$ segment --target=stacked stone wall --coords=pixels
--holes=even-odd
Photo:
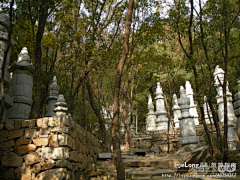
[[[0,157],[1,161],[0,168],[0,179],[16,179],[29,180],[34,179],[38,180],[45,179],[79,179],[92,171],[97,158],[98,153],[105,151],[100,141],[94,136],[85,130],[70,117],[65,116],[63,117],[52,117],[19,121],[9,121],[0,123]]]

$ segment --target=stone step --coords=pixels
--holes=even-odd
[[[158,169],[150,167],[147,167],[143,168],[139,168],[127,169],[126,172],[126,177],[129,178],[138,178],[149,177],[158,176],[162,176],[162,174],[167,174],[172,175],[176,172],[174,170],[170,169]]]
[[[125,167],[157,167],[161,169],[168,168],[173,168],[175,164],[181,164],[183,163],[181,159],[174,159],[170,157],[156,157],[154,158],[148,159],[144,158],[132,159],[125,159],[123,160]]]

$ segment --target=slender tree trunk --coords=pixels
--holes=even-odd
[[[112,126],[112,131],[113,151],[113,156],[114,162],[116,166],[117,172],[117,179],[120,180],[124,180],[125,178],[125,173],[124,166],[121,155],[120,142],[120,135],[118,126],[119,124],[119,103],[121,80],[123,72],[124,65],[129,51],[129,42],[130,32],[132,20],[132,16],[134,0],[129,0],[129,4],[126,19],[125,29],[124,38],[124,42],[120,59],[118,63],[117,69],[117,73],[115,79],[114,97],[113,98],[114,104],[114,108]]]
[[[95,113],[98,118],[100,127],[101,135],[101,139],[105,145],[106,142],[106,132],[104,123],[103,116],[100,112],[100,110],[94,101],[93,93],[92,88],[89,82],[88,78],[86,78],[86,85],[88,92],[91,106]]]
[[[36,39],[34,47],[34,54],[35,76],[35,82],[36,80],[35,89],[35,94],[34,103],[32,111],[32,117],[34,118],[38,118],[40,117],[41,99],[41,88],[42,90],[41,84],[42,86],[41,79],[41,72],[42,58],[42,54],[41,43],[43,35],[47,17],[48,17],[49,2],[45,0],[43,0],[39,8],[39,17],[38,28],[36,36]]]

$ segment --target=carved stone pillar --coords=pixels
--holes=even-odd
[[[168,119],[166,115],[167,115],[167,110],[166,112],[164,100],[163,93],[162,89],[160,85],[160,82],[157,83],[156,94],[156,98],[155,96],[156,102],[156,110],[157,120],[156,118],[155,122],[157,126],[156,130],[164,130],[168,129]]]
[[[197,109],[197,105],[194,104],[193,90],[189,81],[186,81],[185,87],[186,89],[186,94],[189,99],[190,97],[190,111],[189,109],[191,116],[192,114],[195,124],[195,125],[199,125],[198,114]]]
[[[54,111],[56,114],[56,116],[65,116],[67,113],[68,107],[67,103],[66,103],[63,95],[61,93],[58,97],[57,102],[55,105],[56,109],[55,107]]]
[[[156,116],[154,110],[154,106],[153,104],[151,95],[149,95],[148,100],[148,109],[149,111],[147,115],[146,122],[146,131],[154,131],[156,130],[156,126],[155,122]]]
[[[177,96],[175,93],[173,96],[173,108],[172,106],[173,116],[174,118],[173,119],[175,127],[176,128],[178,129],[179,127],[179,118],[181,115],[180,106],[178,104]]]
[[[13,106],[9,109],[8,114],[8,118],[14,120],[24,120],[29,118],[31,110],[32,103],[33,101],[32,99],[33,81],[34,66],[30,63],[30,58],[28,54],[28,51],[26,47],[23,47],[19,55],[17,62],[14,62],[11,66],[9,70],[9,71],[13,73],[10,86],[10,95],[12,96],[13,100]]]
[[[49,90],[48,105],[47,114],[46,112],[45,117],[50,117],[55,116],[54,110],[56,102],[57,102],[58,94],[59,88],[60,88],[58,84],[57,85],[57,80],[55,75],[53,78],[52,84],[50,85],[49,86]]]
[[[196,135],[195,123],[193,118],[194,117],[190,115],[189,111],[190,99],[187,97],[186,92],[183,86],[181,86],[180,89],[180,96],[179,103],[181,111],[181,116],[179,117],[180,123],[180,131],[181,137],[180,141],[181,145],[186,146],[186,145],[193,149],[197,147],[197,143],[199,142],[199,137],[197,136]]]

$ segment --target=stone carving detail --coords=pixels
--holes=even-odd
[[[177,96],[175,93],[173,96],[173,105],[172,109],[173,113],[173,119],[175,127],[175,128],[179,128],[179,118],[181,115],[180,106],[178,104]]]
[[[197,105],[194,104],[193,91],[193,90],[189,81],[186,81],[185,87],[186,89],[186,94],[187,96],[190,100],[190,110],[189,110],[191,115],[192,115],[194,119],[195,125],[199,125],[198,114],[197,109]]]
[[[10,76],[8,70],[10,58],[11,50],[11,46],[9,45],[9,41],[12,45],[13,44],[10,40],[8,36],[9,34],[8,30],[10,27],[10,21],[9,17],[6,13],[5,14],[1,8],[0,9],[0,40],[0,79],[2,76],[2,69],[4,72],[4,85],[5,93],[4,106],[4,110],[1,105],[0,108],[0,112],[4,111],[3,112],[2,120],[6,120],[7,112],[10,107],[12,107],[13,103],[11,96],[7,93],[9,86]],[[1,87],[0,90],[0,101],[2,101],[2,96]],[[5,58],[5,54],[7,53],[7,55]],[[3,66],[4,64],[4,68]]]
[[[33,102],[32,98],[33,80],[34,67],[30,62],[30,58],[28,54],[28,51],[26,47],[23,47],[19,55],[17,62],[15,61],[11,66],[9,70],[9,71],[13,73],[13,74],[10,85],[10,95],[12,96],[13,100],[13,106],[9,109],[8,113],[8,117],[9,119],[18,120],[24,120],[29,118],[31,110],[32,102]]]
[[[166,117],[167,113],[166,109],[165,111],[165,107],[163,93],[162,89],[160,85],[160,81],[159,83],[158,81],[156,91],[156,95],[155,100],[156,98],[156,113],[155,113],[157,117],[156,121],[155,119],[156,126],[157,124],[156,130],[166,130],[168,127],[168,118]]]
[[[55,107],[54,111],[56,114],[56,116],[65,116],[67,113],[68,107],[67,103],[66,103],[63,95],[61,93],[58,97],[57,102],[55,105],[56,109]]]
[[[214,121],[213,123],[213,118],[211,110],[207,101],[207,97],[205,95],[204,97],[204,105],[203,103],[204,111],[204,117],[206,124],[211,124],[212,123],[213,125]]]
[[[214,76],[215,83],[214,84],[216,87],[217,93],[216,100],[217,98],[218,109],[218,113],[219,121],[222,122],[224,121],[224,108],[223,95],[223,91],[222,87],[224,80],[224,75],[225,73],[222,68],[219,68],[218,64],[215,69]],[[228,119],[232,122],[236,122],[237,120],[236,115],[235,117],[233,108],[232,99],[232,94],[229,92],[228,83],[227,81],[227,88],[226,86],[227,92],[226,91],[227,99],[227,113]]]
[[[179,117],[180,123],[180,132],[181,136],[180,143],[184,146],[188,146],[192,149],[197,147],[197,143],[199,142],[199,137],[197,136],[196,135],[195,123],[193,117],[189,112],[190,99],[187,97],[186,92],[186,91],[182,85],[180,88],[180,98],[178,101],[180,106],[181,112],[181,116]]]
[[[53,78],[52,84],[50,85],[49,86],[49,91],[48,104],[48,108],[47,112],[45,116],[48,117],[50,117],[55,116],[54,109],[55,108],[54,105],[56,104],[57,100],[58,92],[60,88],[58,84],[57,83],[57,79],[55,75]]]
[[[147,115],[146,124],[146,131],[154,131],[156,130],[156,126],[155,122],[156,116],[154,110],[154,106],[153,104],[151,95],[149,95],[148,98],[148,109],[149,111]]]

